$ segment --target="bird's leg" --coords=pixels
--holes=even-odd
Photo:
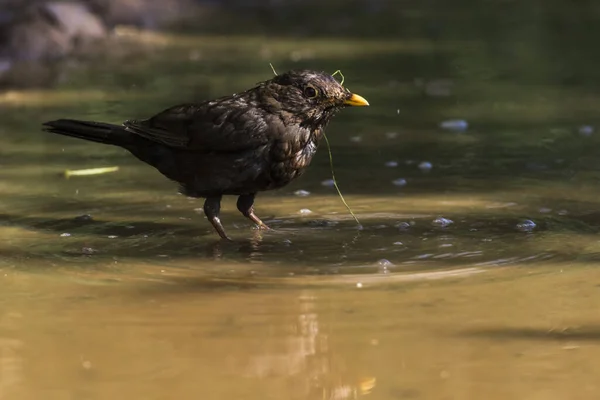
[[[271,229],[254,213],[253,205],[256,193],[246,194],[238,196],[237,206],[238,210],[247,218],[253,222],[261,229],[267,230]]]
[[[213,197],[207,197],[204,204],[204,212],[210,222],[219,235],[222,239],[231,240],[227,235],[221,222],[219,217],[220,211],[221,196],[215,196]]]

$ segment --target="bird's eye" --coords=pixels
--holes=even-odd
[[[304,95],[308,98],[313,98],[317,97],[318,93],[317,89],[311,86],[307,86],[304,90]]]

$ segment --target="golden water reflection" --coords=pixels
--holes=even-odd
[[[478,274],[450,275],[432,281],[422,275],[391,274],[390,280],[365,280],[360,288],[349,277],[314,277],[264,278],[243,273],[233,276],[223,271],[206,273],[207,268],[163,274],[142,264],[123,264],[115,272],[63,269],[61,273],[26,273],[4,268],[0,273],[3,289],[0,300],[0,400],[25,399],[257,399],[351,399],[462,398],[593,399],[600,388],[595,372],[600,365],[600,331],[598,322],[600,272],[592,268],[570,264],[539,267],[492,268]]]

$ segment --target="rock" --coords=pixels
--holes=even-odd
[[[92,10],[99,15],[108,26],[113,27],[120,25],[132,25],[149,29],[155,29],[181,18],[188,17],[194,10],[198,2],[191,0],[86,0]]]
[[[2,60],[21,61],[44,61],[60,59],[73,52],[76,47],[85,43],[105,37],[107,33],[103,23],[82,3],[54,1],[34,4],[21,10],[9,23],[2,26],[0,34],[0,56]]]

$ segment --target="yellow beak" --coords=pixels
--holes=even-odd
[[[357,94],[352,94],[350,98],[346,99],[344,102],[345,105],[352,106],[369,106],[369,104],[367,100],[361,96]]]

